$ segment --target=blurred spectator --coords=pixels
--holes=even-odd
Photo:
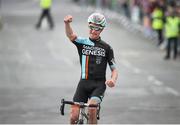
[[[176,59],[177,55],[178,44],[178,40],[180,29],[179,31],[180,25],[180,18],[179,18],[175,9],[175,5],[172,6],[172,4],[169,8],[168,6],[168,11],[167,15],[168,14],[165,21],[165,35],[167,39],[168,42],[167,47],[166,55],[164,59],[169,59],[171,55],[171,47],[172,45],[170,44],[173,44],[174,48],[173,46],[173,58]]]
[[[141,24],[143,26],[144,30],[143,32],[145,36],[150,37],[148,38],[153,38],[154,36],[153,30],[155,30],[157,32],[158,40],[158,45],[162,43],[164,38],[163,36],[164,36],[163,32],[164,30],[165,14],[168,13],[166,9],[167,7],[165,6],[170,5],[175,7],[177,12],[180,16],[180,0],[179,1],[177,0],[85,0],[87,4],[90,4],[99,8],[103,8],[110,9],[124,15],[132,20],[132,22]],[[82,0],[72,0],[74,1],[78,1],[80,2]],[[164,44],[161,45],[164,46]],[[180,44],[179,47],[180,49]],[[158,4],[158,8],[157,6]],[[176,8],[175,6],[176,4]]]
[[[150,17],[151,14],[154,9],[154,6],[156,1],[152,0],[141,0],[142,10],[143,8],[143,14],[146,16]]]
[[[0,30],[2,27],[2,20],[1,22],[2,19],[0,14]]]
[[[163,12],[164,16],[165,15],[166,9],[166,4],[167,4],[166,0],[160,0],[158,1],[157,1],[159,5],[159,6]]]
[[[42,8],[42,12],[40,16],[37,25],[36,23],[36,27],[38,30],[41,26],[42,20],[46,17],[50,27],[50,29],[53,29],[54,28],[54,24],[50,11],[52,3],[52,0],[41,0],[40,3],[40,7]]]
[[[160,4],[158,3],[156,3],[155,8],[152,13],[152,17],[151,15],[152,21],[152,27],[154,31],[156,31],[158,38],[158,45],[160,45],[163,41],[163,24],[164,16],[164,12],[160,6]]]
[[[140,6],[141,4],[141,0],[132,0],[130,4],[132,5],[130,5],[131,7],[131,18],[132,22],[136,23],[140,23],[142,18],[141,17],[141,10]]]
[[[73,0],[74,2],[78,2],[80,0]]]
[[[147,37],[151,36],[152,35],[152,31],[151,28],[152,30],[151,25],[151,14],[154,8],[154,1],[150,0],[142,0],[141,3],[143,14],[143,24],[145,31],[146,32],[144,32]]]
[[[115,11],[116,11],[117,7],[116,9],[117,5],[117,0],[111,0],[111,9]]]
[[[102,6],[106,8],[107,8],[107,0],[102,0]]]
[[[124,15],[129,18],[130,18],[130,13],[129,4],[129,0],[125,0],[123,4],[122,3],[122,7],[124,11]]]
[[[180,18],[180,1],[177,1],[176,6],[176,12],[179,18]],[[178,53],[180,56],[180,34],[179,32],[178,45]],[[180,29],[180,25],[179,28]],[[180,30],[179,30],[179,31],[180,31]]]
[[[128,0],[120,0],[116,1],[118,2],[118,7],[122,9],[119,9],[123,11],[123,15],[124,15],[129,18],[130,18],[130,1]]]
[[[1,0],[0,1],[0,30],[2,27],[2,23],[1,10]]]

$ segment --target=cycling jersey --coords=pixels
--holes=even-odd
[[[96,80],[105,80],[107,63],[108,63],[111,69],[111,70],[115,69],[115,64],[113,50],[110,46],[99,38],[98,40],[93,40],[89,38],[85,38],[77,37],[73,42],[76,46],[78,50],[80,60],[81,68],[81,79],[87,79],[85,80],[91,79]]]

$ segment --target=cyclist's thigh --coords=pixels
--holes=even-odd
[[[105,81],[96,81],[95,84],[95,88],[91,95],[91,98],[89,99],[96,100],[98,101],[96,102],[100,103],[102,100],[104,96],[104,93],[106,89]]]
[[[88,94],[86,90],[85,91],[86,82],[84,80],[80,80],[79,84],[78,85],[75,93],[73,99],[73,101],[78,102],[82,102],[86,103],[88,100]]]

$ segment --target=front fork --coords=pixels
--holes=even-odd
[[[85,111],[85,108],[80,108],[80,112],[79,116],[80,114],[79,119],[79,123],[80,121],[82,125],[83,124],[86,118],[87,123],[88,121],[88,116]]]

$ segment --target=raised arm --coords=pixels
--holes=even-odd
[[[74,41],[77,37],[77,36],[73,31],[70,24],[72,22],[72,18],[74,18],[70,15],[66,15],[68,16],[65,16],[64,20],[65,26],[65,30],[67,38],[68,37],[70,41]]]

